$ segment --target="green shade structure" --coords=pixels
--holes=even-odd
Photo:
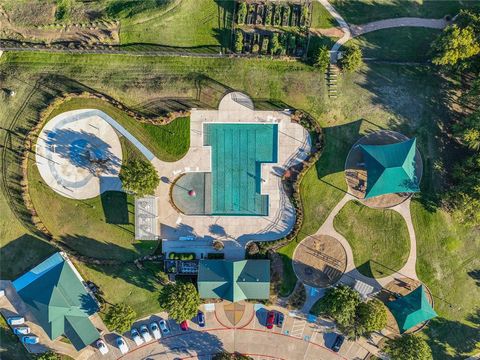
[[[418,179],[416,173],[415,154],[416,156],[416,138],[399,143],[384,145],[359,145],[362,151],[367,172],[367,185],[365,198],[369,198],[386,194],[395,193],[410,193],[419,191]]]
[[[76,349],[80,350],[89,345],[99,338],[100,334],[88,317],[98,310],[98,306],[95,300],[86,290],[79,275],[70,262],[60,253],[56,253],[49,258],[31,270],[14,281],[13,285],[18,294],[33,314],[38,323],[53,341],[64,334]]]
[[[426,296],[423,284],[410,293],[396,300],[387,303],[387,307],[389,308],[396,320],[401,333],[403,333],[421,323],[437,316],[437,314],[431,306]]]
[[[200,260],[198,272],[198,290],[201,298],[219,298],[234,302],[249,299],[268,299],[270,292],[270,260],[244,260],[240,261],[220,260]]]

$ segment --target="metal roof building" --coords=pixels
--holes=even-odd
[[[234,302],[249,299],[268,299],[270,294],[270,260],[244,260],[240,261],[220,260],[200,260],[198,275],[198,289],[201,298],[219,298]]]
[[[95,300],[87,291],[83,284],[80,276],[66,256],[62,253],[56,253],[14,281],[13,285],[18,294],[33,314],[38,323],[52,340],[64,335],[69,339],[74,347],[79,350],[89,345],[101,336],[88,317],[93,314],[99,309]]]
[[[385,145],[359,145],[362,151],[367,172],[367,185],[365,198],[369,198],[381,195],[393,193],[398,193],[419,192],[419,186],[415,166],[416,144],[416,138],[411,139],[403,142]]]

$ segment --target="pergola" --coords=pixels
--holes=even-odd
[[[363,155],[364,163],[367,173],[367,183],[365,199],[381,195],[393,193],[410,193],[419,191],[419,186],[416,171],[415,157],[416,153],[416,139],[413,138],[406,141],[392,144],[382,145],[359,145]]]

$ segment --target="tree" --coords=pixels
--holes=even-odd
[[[241,30],[237,29],[235,33],[235,52],[240,53],[242,52],[243,46],[243,33]]]
[[[329,64],[330,64],[330,53],[327,47],[326,46],[322,46],[319,50],[315,61],[315,66],[319,68],[320,72],[324,73],[327,69]]]
[[[270,43],[271,53],[273,55],[277,55],[281,50],[281,46],[279,40],[279,35],[278,33],[274,33],[272,36]]]
[[[123,303],[119,303],[111,306],[108,310],[105,317],[105,322],[108,328],[121,334],[128,330],[132,325],[137,315],[135,311],[130,306]]]
[[[455,65],[462,60],[470,58],[480,53],[480,43],[472,26],[461,28],[455,24],[446,28],[443,33],[432,45],[435,55],[432,61],[434,64],[441,65]]]
[[[387,340],[385,352],[390,356],[391,360],[432,360],[432,353],[430,348],[424,339],[418,336],[411,334],[407,334],[400,337],[393,339]]]
[[[60,356],[57,354],[51,351],[49,351],[37,356],[36,359],[39,360],[60,360]]]
[[[335,320],[341,327],[349,327],[353,326],[355,321],[356,309],[361,300],[358,292],[347,286],[341,285],[340,286],[328,289],[324,297],[320,299],[314,307],[318,312],[319,314],[323,314],[328,316]]]
[[[200,302],[199,295],[194,285],[188,282],[178,282],[174,284],[169,284],[162,289],[159,298],[160,308],[168,313],[170,318],[171,318],[178,322],[193,318],[197,313]]]
[[[247,6],[245,2],[240,2],[242,3],[239,3],[237,15],[237,23],[240,24],[244,24],[247,13]]]
[[[348,45],[344,51],[343,50],[342,57],[340,60],[340,64],[343,70],[349,72],[355,71],[361,67],[363,63],[362,56],[362,52],[360,48],[357,44]]]
[[[363,302],[358,305],[356,309],[355,324],[353,332],[355,338],[361,336],[365,336],[375,331],[379,331],[386,327],[387,323],[387,313],[385,305],[378,299],[374,299],[367,302]]]
[[[215,240],[213,243],[213,247],[216,251],[220,251],[224,249],[224,243],[220,240]]]
[[[228,353],[227,351],[223,351],[220,353],[218,353],[214,355],[212,359],[215,360],[252,360],[254,359],[248,356],[238,353]]]
[[[160,179],[154,166],[149,162],[135,159],[127,162],[126,164],[122,165],[120,173],[120,179],[122,182],[123,188],[139,196],[143,196],[149,194],[153,194],[155,190],[159,185]]]

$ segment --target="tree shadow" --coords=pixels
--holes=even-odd
[[[472,270],[468,272],[468,274],[471,278],[475,280],[476,284],[476,285],[480,287],[480,269],[475,269],[477,270]]]
[[[111,224],[121,224],[126,225],[130,224],[129,219],[128,203],[127,198],[127,194],[123,192],[115,191],[107,191],[100,194],[102,206],[105,216],[106,223]]]
[[[57,250],[53,245],[41,238],[28,234],[24,234],[19,237],[7,243],[0,248],[0,260],[1,258],[0,275],[0,279],[13,279],[22,274],[31,268],[33,264],[39,263]]]
[[[423,332],[428,338],[428,342],[432,350],[434,359],[457,359],[460,357],[468,357],[468,354],[478,349],[478,342],[480,342],[480,333],[479,329],[480,323],[480,309],[477,312],[471,315],[468,319],[470,323],[451,320],[442,317],[438,317],[431,320]]]

